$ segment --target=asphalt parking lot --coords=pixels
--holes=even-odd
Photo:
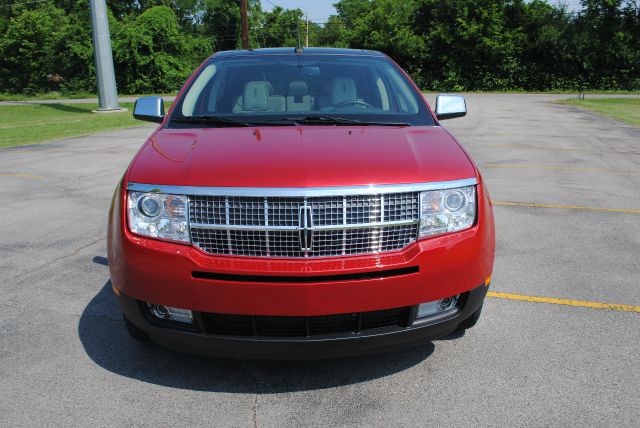
[[[479,324],[468,332],[398,353],[314,362],[276,362],[220,360],[182,355],[129,339],[110,288],[106,256],[106,220],[113,189],[132,156],[153,128],[147,126],[42,144],[0,150],[0,425],[5,426],[215,426],[375,425],[637,426],[640,414],[640,312],[640,226],[640,130],[577,108],[552,104],[553,95],[469,95],[469,116],[442,123],[454,133],[479,165],[496,205],[497,252],[491,292],[504,293],[488,298]],[[547,303],[517,300],[521,296],[548,298]],[[608,309],[605,304],[627,305]],[[590,308],[581,301],[595,302]]]

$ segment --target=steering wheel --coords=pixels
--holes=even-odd
[[[333,106],[333,110],[343,108],[352,105],[361,107],[366,108],[374,108],[373,105],[372,105],[365,101],[361,100],[354,100],[352,101],[346,101],[336,104],[338,105]]]

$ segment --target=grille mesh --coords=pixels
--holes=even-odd
[[[389,327],[405,327],[409,324],[410,307],[403,307],[369,312],[304,317],[298,316],[263,316],[237,315],[210,313],[201,313],[206,333],[211,335],[234,336],[281,337],[295,338],[334,334],[366,332],[373,329]]]
[[[402,249],[416,240],[418,223],[418,192],[375,195],[308,197],[260,197],[190,196],[190,225],[193,244],[209,253],[245,256],[296,257],[320,257],[375,253]],[[301,233],[306,233],[306,239],[312,239],[308,251],[302,251]],[[310,211],[311,220],[307,222],[307,229],[302,231],[304,222],[300,214],[305,210]]]

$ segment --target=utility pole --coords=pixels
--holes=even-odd
[[[247,8],[247,0],[241,0],[241,18],[242,40],[242,46],[244,50],[249,49],[248,25]]]
[[[305,13],[306,27],[306,34],[305,47],[309,47],[309,26],[308,13]]]
[[[99,106],[96,111],[101,112],[115,111],[122,110],[119,105],[118,101],[109,30],[105,0],[90,0],[90,6],[92,22],[93,43],[96,68],[96,75],[97,81]]]

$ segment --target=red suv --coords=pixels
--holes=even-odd
[[[462,96],[440,95],[432,112],[416,86],[397,64],[382,53],[362,50],[294,48],[220,52],[207,59],[189,79],[166,115],[160,97],[139,98],[133,111],[136,118],[161,123],[134,158],[116,190],[109,218],[108,253],[113,289],[119,300],[128,331],[137,340],[149,340],[177,350],[220,356],[291,359],[353,355],[413,346],[472,326],[477,322],[491,277],[494,257],[494,224],[490,198],[474,162],[438,121],[467,114]]]

